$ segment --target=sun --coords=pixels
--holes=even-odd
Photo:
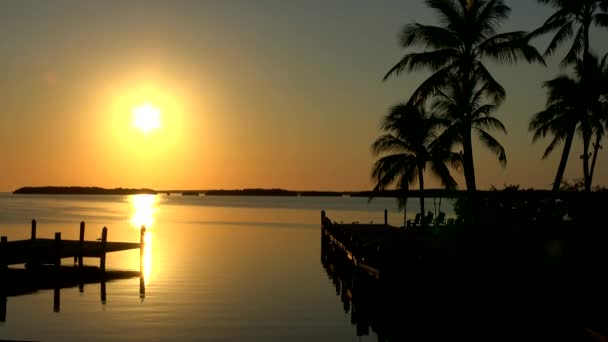
[[[145,103],[133,109],[133,126],[145,133],[148,133],[161,127],[161,111],[150,103]]]

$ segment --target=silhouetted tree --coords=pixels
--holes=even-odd
[[[594,154],[591,171],[588,166],[589,150],[591,138],[595,134],[598,146],[604,134],[604,112],[603,97],[606,92],[606,72],[605,59],[599,62],[595,56],[589,55],[587,61],[587,82],[593,86],[587,87],[582,84],[582,77],[585,72],[582,59],[579,59],[574,69],[575,79],[565,75],[561,75],[550,81],[545,82],[544,87],[548,88],[548,96],[546,109],[534,115],[528,128],[534,132],[533,141],[551,134],[553,139],[543,154],[543,160],[564,140],[564,146],[560,162],[553,186],[554,191],[560,190],[564,171],[576,130],[583,137],[583,169],[586,191],[590,191],[592,173],[597,157],[597,148]]]
[[[437,139],[445,121],[433,114],[428,113],[421,107],[406,103],[393,106],[384,119],[382,125],[382,130],[386,132],[375,141],[372,146],[373,155],[382,156],[375,163],[372,170],[372,177],[378,182],[373,191],[385,190],[393,184],[404,190],[409,189],[409,185],[418,182],[420,190],[420,205],[421,215],[423,218],[425,213],[424,200],[424,174],[427,164],[431,171],[442,183],[445,187],[451,189],[456,187],[456,183],[449,171],[447,163],[458,169],[461,164],[461,155],[450,151],[449,146],[442,145]]]
[[[504,88],[495,80],[485,66],[484,61],[490,60],[502,63],[512,63],[522,59],[531,62],[545,63],[537,50],[529,44],[529,36],[523,31],[504,33],[498,33],[499,25],[509,16],[510,8],[501,0],[426,0],[426,4],[438,14],[441,26],[426,25],[415,23],[405,25],[401,31],[400,43],[403,48],[409,48],[417,45],[426,48],[423,52],[408,53],[384,75],[385,80],[391,76],[422,69],[430,70],[434,73],[416,89],[412,98],[417,105],[423,103],[431,96],[443,91],[443,95],[452,96],[451,112],[446,116],[459,121],[452,126],[461,130],[453,136],[462,145],[465,177],[467,190],[475,192],[476,186],[472,147],[472,130],[475,125],[476,111],[487,112],[482,116],[486,117],[492,111],[480,108],[482,99],[490,100],[493,109],[502,103],[506,95]],[[490,143],[490,148],[498,152],[495,140],[488,134],[483,134],[484,143]],[[486,128],[494,126],[501,129],[502,125],[497,126],[495,121],[485,119]]]
[[[567,54],[562,60],[561,65],[577,64],[579,82],[579,87],[583,87],[582,94],[593,91],[594,76],[590,73],[595,67],[587,68],[588,64],[596,62],[596,58],[590,53],[591,49],[589,39],[591,26],[596,25],[602,27],[608,27],[608,1],[604,0],[537,0],[541,3],[546,4],[554,8],[556,12],[548,18],[542,26],[533,32],[531,36],[536,36],[556,31],[555,35],[545,50],[544,56],[550,56],[565,42],[573,37],[571,46]],[[592,175],[589,164],[590,155],[589,150],[593,129],[589,127],[583,127],[583,145],[583,170],[586,190],[590,191],[591,187]],[[568,153],[563,154],[553,186],[554,192],[559,189],[567,161]],[[571,127],[566,138],[565,147],[569,148],[575,131]],[[594,109],[581,108],[582,111],[588,112]],[[580,122],[584,126],[586,122]]]

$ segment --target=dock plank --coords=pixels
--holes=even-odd
[[[4,263],[8,265],[32,262],[49,263],[53,263],[56,257],[67,258],[78,256],[89,257],[101,257],[104,253],[104,249],[102,243],[98,241],[61,240],[58,246],[54,239],[42,239],[10,241],[3,246]],[[106,253],[123,251],[137,249],[141,249],[141,243],[121,242],[106,242],[105,251]]]

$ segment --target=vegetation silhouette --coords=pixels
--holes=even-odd
[[[559,190],[573,140],[576,130],[583,137],[583,161],[584,187],[585,191],[591,191],[592,178],[599,149],[599,144],[604,135],[604,128],[606,117],[605,96],[608,95],[608,69],[606,63],[607,54],[600,62],[595,55],[588,55],[587,62],[588,75],[586,79],[591,86],[587,86],[583,84],[584,67],[582,59],[578,59],[574,68],[575,79],[565,74],[560,75],[556,78],[543,84],[548,90],[547,108],[535,114],[530,121],[529,129],[534,132],[533,142],[552,134],[553,138],[543,154],[543,160],[564,140],[564,145],[560,162],[553,186],[554,191]],[[589,146],[592,135],[596,136],[595,147],[590,168],[588,164]]]
[[[417,251],[393,264],[400,271],[385,279],[381,269],[379,278],[372,277],[354,262],[354,258],[361,260],[359,255],[350,255],[341,247],[340,242],[323,233],[321,237],[321,262],[335,289],[345,313],[349,315],[358,336],[376,334],[379,341],[430,340],[456,339],[513,341],[522,339],[579,341],[605,333],[604,322],[607,317],[603,308],[608,299],[603,288],[607,283],[596,273],[586,273],[591,269],[572,267],[590,256],[579,252],[585,245],[569,245],[563,248],[564,255],[555,256],[563,251],[560,245],[549,244],[546,253],[542,242],[531,239],[518,240],[513,236],[505,240],[487,240],[483,255],[478,248],[466,250],[467,240],[458,240],[460,254],[449,253],[442,256],[430,250],[437,240],[423,249],[416,241]],[[506,189],[507,193],[516,189]],[[402,230],[400,234],[409,234]]]
[[[548,18],[540,28],[531,33],[531,38],[555,31],[557,32],[545,50],[544,56],[551,56],[561,45],[574,36],[571,47],[561,62],[561,66],[575,65],[580,90],[579,95],[586,95],[596,91],[595,87],[599,85],[594,74],[596,70],[597,58],[591,54],[590,37],[590,30],[592,26],[608,27],[608,1],[602,0],[539,0],[540,3],[546,4],[554,8],[556,12]],[[589,163],[590,154],[589,149],[594,130],[596,135],[595,154],[599,148],[599,142],[603,133],[602,124],[590,124],[590,121],[603,121],[606,125],[605,118],[597,118],[601,111],[605,117],[606,108],[600,111],[595,106],[596,101],[592,99],[589,104],[579,102],[577,110],[581,119],[579,123],[583,140],[583,172],[585,183],[585,188],[587,192],[591,191],[592,176],[595,158],[591,169]],[[565,146],[553,186],[553,191],[558,191],[564,174],[570,147],[575,133],[575,129],[570,122],[567,128],[567,133],[565,137]],[[592,118],[584,118],[589,115]]]
[[[422,217],[425,213],[424,196],[424,172],[428,165],[431,171],[441,182],[446,189],[453,189],[457,186],[446,164],[459,168],[461,164],[461,155],[450,151],[449,146],[444,145],[437,139],[445,121],[433,114],[427,112],[421,107],[406,102],[392,107],[384,119],[381,127],[386,133],[380,136],[372,145],[372,151],[374,155],[381,156],[374,164],[371,177],[378,183],[372,191],[381,191],[386,189],[396,182],[401,190],[408,190],[410,184],[418,182],[420,190],[420,213]],[[422,225],[426,225],[425,219]]]
[[[417,104],[423,104],[428,98],[442,93],[449,100],[451,111],[446,118],[457,120],[453,126],[457,133],[450,131],[454,143],[462,146],[464,172],[467,189],[472,192],[476,190],[471,131],[473,127],[476,112],[489,116],[504,100],[506,96],[505,90],[492,76],[483,63],[488,60],[504,63],[512,63],[523,59],[529,62],[536,62],[544,64],[544,60],[535,47],[529,44],[530,38],[526,32],[520,31],[505,33],[498,33],[498,26],[509,17],[510,9],[502,0],[484,0],[466,1],[444,0],[425,0],[426,5],[435,10],[442,26],[423,25],[418,23],[406,24],[401,30],[400,41],[402,48],[409,48],[416,45],[425,47],[426,51],[408,53],[384,75],[384,80],[402,73],[425,69],[434,73],[416,89],[411,98]],[[495,140],[484,134],[481,140],[494,151],[498,151]],[[488,122],[488,128],[495,126],[496,121]],[[486,105],[481,104],[484,100],[490,102]],[[442,100],[443,106],[448,104]]]

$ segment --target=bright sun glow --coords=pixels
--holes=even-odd
[[[143,225],[147,228],[144,237],[144,249],[140,259],[143,276],[144,284],[149,284],[152,271],[152,253],[153,235],[152,228],[154,221],[154,216],[157,210],[157,197],[154,195],[135,195],[130,197],[130,201],[132,206],[132,214],[130,222],[136,229],[140,229]]]
[[[133,123],[135,127],[146,133],[150,132],[161,127],[161,111],[148,102],[133,109],[133,115],[134,119]]]

